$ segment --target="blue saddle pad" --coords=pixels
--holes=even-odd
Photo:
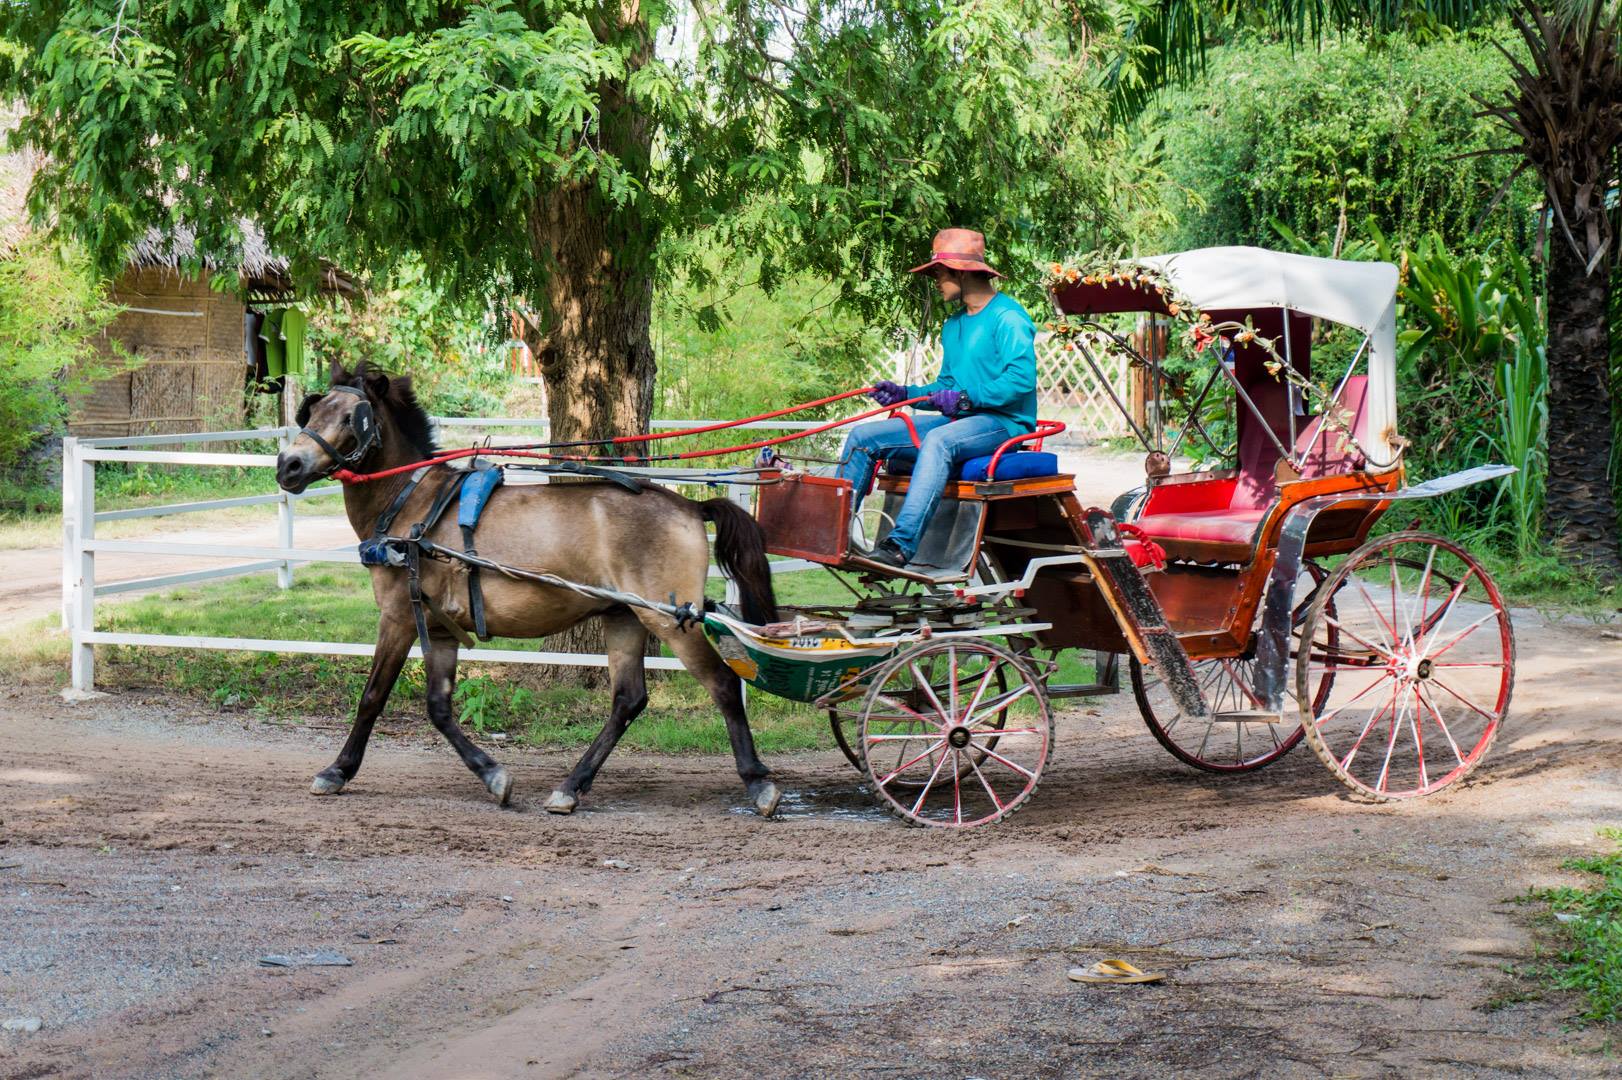
[[[492,492],[504,482],[504,472],[501,468],[488,466],[474,470],[463,480],[460,492],[458,511],[458,524],[463,527],[476,526]]]
[[[1058,471],[1058,460],[1055,454],[1043,451],[1012,451],[1004,454],[998,461],[996,480],[1006,480],[1055,475]],[[885,471],[890,475],[903,476],[912,474],[917,454],[917,449],[904,449],[893,452],[885,463]],[[957,471],[957,479],[969,482],[985,481],[992,454],[966,460]]]

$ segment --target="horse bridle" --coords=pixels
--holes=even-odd
[[[381,435],[372,406],[364,390],[346,385],[333,385],[328,392],[342,392],[357,396],[360,400],[348,417],[356,438],[356,446],[347,454],[342,454],[325,439],[306,424],[299,429],[299,434],[307,436],[332,458],[334,466],[323,475],[328,475],[341,469],[355,470],[380,443]],[[311,405],[323,395],[314,395],[313,399],[306,399],[306,406]]]

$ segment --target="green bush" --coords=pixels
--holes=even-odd
[[[118,312],[79,256],[64,253],[38,235],[26,236],[8,258],[0,259],[0,475],[16,483],[34,479],[25,475],[28,452],[48,438],[63,433],[71,398],[108,373],[109,360],[98,356],[95,339]]]
[[[1519,240],[1538,192],[1533,180],[1522,177],[1484,225],[1478,223],[1509,174],[1514,158],[1498,155],[1462,157],[1503,143],[1502,135],[1477,113],[1474,95],[1495,96],[1508,84],[1509,65],[1488,36],[1466,35],[1424,44],[1395,40],[1374,44],[1347,41],[1327,45],[1320,51],[1241,42],[1214,50],[1208,79],[1168,97],[1143,123],[1146,139],[1161,139],[1162,161],[1178,223],[1156,238],[1168,250],[1235,243],[1277,246],[1275,221],[1325,255],[1346,221],[1354,226],[1370,216],[1401,244],[1433,231],[1453,247],[1478,252],[1496,240]]]

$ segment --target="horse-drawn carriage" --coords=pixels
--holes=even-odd
[[[1000,821],[1032,797],[1054,746],[1052,699],[1117,691],[1120,656],[1150,732],[1183,763],[1222,774],[1253,771],[1277,761],[1304,739],[1343,783],[1373,800],[1426,795],[1465,778],[1489,749],[1507,710],[1513,674],[1513,634],[1501,596],[1479,562],[1454,541],[1414,531],[1370,532],[1402,503],[1503,476],[1512,469],[1489,465],[1407,487],[1396,410],[1395,268],[1228,247],[1096,266],[1052,266],[1053,331],[1109,386],[1092,351],[1099,341],[1132,354],[1148,391],[1141,421],[1115,398],[1146,452],[1146,482],[1105,509],[1085,506],[1045,443],[1064,428],[1051,421],[958,468],[911,561],[897,569],[851,545],[853,517],[881,542],[909,486],[907,455],[892,455],[870,501],[846,480],[798,470],[780,458],[720,473],[650,469],[656,462],[775,447],[793,435],[717,450],[649,454],[652,441],[737,427],[761,417],[593,442],[437,451],[415,398],[381,374],[351,373],[303,406],[301,436],[279,457],[279,479],[291,491],[324,474],[340,478],[385,615],[373,669],[349,743],[312,790],[333,794],[356,774],[369,732],[415,637],[428,657],[429,714],[489,789],[506,802],[512,781],[450,718],[457,645],[478,636],[542,637],[596,615],[605,624],[614,704],[607,726],[545,808],[569,813],[646,699],[641,663],[651,633],[707,686],[727,721],[740,771],[758,811],[770,815],[780,796],[754,752],[736,681],[827,709],[837,742],[881,805],[912,824],[961,827]],[[773,610],[766,553],[817,562],[850,588],[850,602]],[[489,505],[498,522],[474,552],[474,531],[502,471],[450,467],[451,461],[501,455],[547,461],[504,467],[595,474],[612,484],[521,487]],[[1176,372],[1158,349],[1140,350],[1100,319],[1125,312],[1183,327],[1195,347],[1193,369]],[[729,482],[745,476],[757,485],[756,522],[727,500],[645,496],[641,480]],[[742,608],[704,605],[705,520],[717,524],[716,559],[741,586]],[[1192,447],[1218,468],[1173,469]],[[621,557],[628,536],[655,559]],[[1165,420],[1179,397],[1177,435]],[[1091,681],[1075,672],[1091,656]]]
[[[1248,772],[1276,762],[1305,738],[1334,774],[1360,795],[1383,800],[1428,794],[1464,778],[1487,752],[1508,707],[1514,659],[1509,614],[1480,562],[1452,540],[1407,530],[1370,537],[1372,526],[1399,504],[1503,475],[1508,469],[1490,465],[1407,488],[1396,421],[1395,268],[1227,247],[1101,267],[1054,267],[1049,284],[1061,320],[1052,326],[1104,379],[1088,340],[1133,349],[1097,317],[1139,311],[1187,326],[1206,368],[1181,387],[1189,415],[1168,446],[1164,407],[1174,383],[1163,362],[1134,354],[1151,392],[1145,422],[1129,421],[1148,454],[1148,480],[1106,510],[1082,506],[1055,455],[1040,448],[1063,425],[1047,424],[960,469],[911,564],[895,571],[852,551],[846,524],[860,500],[847,481],[785,470],[759,489],[756,511],[771,553],[808,559],[855,583],[850,605],[790,610],[775,627],[747,627],[719,612],[708,625],[728,664],[759,688],[826,706],[837,742],[882,805],[911,823],[960,827],[997,821],[1020,808],[1036,789],[1053,745],[1052,699],[1114,690],[1116,656],[1126,656],[1133,693],[1150,731],[1178,759],[1210,772]],[[909,483],[903,458],[878,480],[875,539],[881,539]],[[1358,334],[1340,346],[1351,358],[1313,375],[1316,321]],[[1234,467],[1173,472],[1170,463],[1195,438]],[[1078,650],[1095,654],[1093,683],[1055,682],[1059,656]],[[1220,446],[1209,404],[1225,398],[1232,441]]]

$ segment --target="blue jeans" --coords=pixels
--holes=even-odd
[[[912,474],[909,489],[889,536],[909,559],[916,553],[922,533],[937,508],[945,486],[963,462],[993,453],[1010,437],[1004,425],[992,416],[980,415],[951,420],[941,415],[916,415],[912,418],[922,443]],[[837,476],[853,484],[853,506],[858,506],[872,483],[877,464],[903,449],[914,449],[906,424],[899,417],[854,426],[846,440]]]

